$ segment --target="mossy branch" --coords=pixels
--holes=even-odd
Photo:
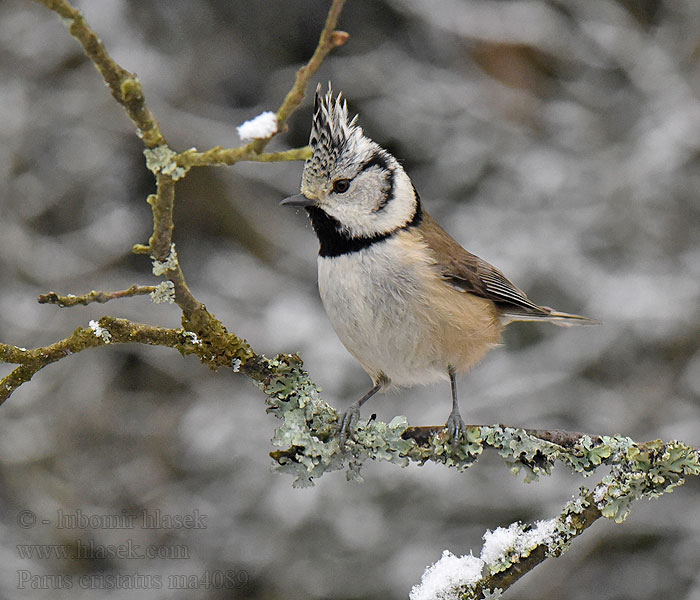
[[[241,161],[266,162],[273,162],[305,160],[311,157],[311,150],[309,146],[284,151],[267,153],[263,152],[259,153],[252,150],[250,144],[244,147],[234,148],[215,147],[205,152],[199,152],[194,149],[188,150],[178,155],[175,159],[178,165],[184,168],[203,166],[233,165]]]

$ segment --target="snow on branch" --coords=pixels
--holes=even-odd
[[[245,122],[237,127],[237,133],[243,142],[250,142],[256,139],[267,139],[274,135],[277,131],[277,118],[276,114],[270,111],[266,111],[252,119]]]

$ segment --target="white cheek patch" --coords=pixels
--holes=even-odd
[[[387,188],[378,182],[363,181],[363,186],[359,189],[350,188],[348,198],[336,201],[332,197],[320,204],[322,209],[341,223],[344,229],[354,237],[371,237],[388,233],[404,226],[412,219],[415,212],[416,202],[414,190],[409,178],[400,166],[395,166],[392,197],[384,202],[384,198]]]

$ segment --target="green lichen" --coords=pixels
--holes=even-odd
[[[265,367],[273,373],[259,383],[267,395],[268,411],[273,413],[282,420],[282,425],[276,430],[272,442],[274,446],[288,449],[277,460],[279,470],[294,475],[294,487],[305,487],[313,484],[313,479],[328,471],[342,469],[345,461],[340,449],[338,440],[333,437],[337,417],[329,406],[320,400],[318,388],[301,368],[299,363],[291,357],[281,357],[273,360],[265,359]]]
[[[151,300],[156,304],[165,303],[172,304],[175,300],[175,289],[174,284],[170,281],[163,281],[156,286],[155,290],[150,293]]]
[[[188,169],[179,165],[175,159],[178,155],[166,145],[162,144],[153,148],[147,148],[143,151],[146,158],[146,164],[148,169],[155,175],[160,174],[168,175],[175,181],[185,176]]]
[[[684,483],[687,476],[700,475],[700,461],[698,450],[678,441],[666,443],[657,440],[643,445],[630,445],[613,466],[611,471],[594,490],[594,501],[604,516],[619,523],[625,520],[629,514],[631,502],[644,497],[656,497],[671,491]]]
[[[176,249],[173,242],[170,247],[170,251],[165,260],[161,261],[152,257],[152,271],[155,276],[165,275],[169,271],[177,268],[178,261]],[[174,293],[174,286],[173,291]]]
[[[604,436],[594,439],[587,435],[583,435],[569,448],[540,438],[522,429],[498,426],[482,427],[486,443],[496,449],[515,475],[524,470],[526,482],[537,480],[540,475],[550,475],[557,461],[562,462],[573,471],[588,477],[599,465],[614,462],[635,443],[630,438],[619,436]]]
[[[591,509],[591,495],[589,490],[584,487],[580,487],[578,496],[569,501],[556,519],[556,523],[554,533],[546,544],[547,547],[546,556],[559,556],[563,551],[567,549],[573,538],[580,534],[588,524],[587,511]]]
[[[428,461],[437,462],[459,470],[465,470],[476,461],[483,451],[484,441],[482,427],[467,427],[465,437],[457,444],[453,444],[446,430],[442,430],[432,435],[427,445],[418,445],[413,441],[407,452],[408,457],[421,465]]]
[[[467,428],[465,439],[454,446],[444,430],[438,430],[422,443],[404,435],[409,425],[405,417],[396,417],[388,424],[374,420],[360,425],[343,450],[338,442],[338,412],[320,399],[319,390],[303,370],[298,357],[286,355],[273,360],[263,359],[269,375],[259,381],[266,395],[269,408],[282,422],[271,441],[279,450],[272,453],[277,470],[294,475],[294,486],[313,485],[313,481],[326,472],[345,469],[348,479],[361,480],[361,467],[368,459],[389,461],[405,467],[410,462],[421,464],[431,460],[462,471],[475,463],[486,445],[494,448],[514,473],[525,472],[525,482],[551,473],[557,462],[561,462],[574,472],[587,476],[603,465],[611,466],[611,471],[592,492],[582,487],[580,496],[570,502],[557,520],[556,533],[548,543],[547,553],[559,554],[590,520],[590,510],[621,523],[626,518],[634,501],[643,497],[654,497],[670,491],[684,482],[685,476],[700,475],[700,461],[697,450],[680,442],[638,444],[625,436],[581,436],[562,445],[549,441],[523,429],[493,425]],[[529,549],[517,551],[518,561],[528,556]]]
[[[282,424],[275,432],[272,442],[274,446],[285,450],[272,453],[279,470],[294,475],[294,487],[313,485],[313,480],[328,471],[347,469],[347,479],[361,480],[361,465],[368,459],[383,460],[406,466],[409,461],[409,453],[416,443],[401,436],[408,426],[405,417],[398,417],[389,424],[373,421],[358,428],[352,439],[347,441],[345,449],[341,448],[337,434],[338,424],[338,412],[321,400],[318,389],[302,369],[299,361],[289,355],[266,361],[266,366],[275,373],[262,381],[260,385],[267,395],[268,410],[282,420]]]

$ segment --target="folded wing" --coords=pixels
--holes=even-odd
[[[501,317],[504,322],[517,321],[545,321],[562,326],[596,324],[597,321],[582,316],[556,311],[548,307],[538,305],[531,301],[525,293],[504,276],[502,272],[485,261],[467,251],[459,244],[435,221],[424,210],[422,223],[420,229],[426,243],[434,253],[437,265],[446,284],[460,291],[473,294],[493,301],[501,312]]]

